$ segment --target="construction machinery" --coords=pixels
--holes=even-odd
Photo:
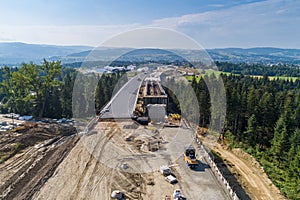
[[[170,114],[169,116],[174,120],[181,120],[181,116],[182,115],[178,114],[174,113],[176,114]]]
[[[184,159],[186,163],[186,165],[193,169],[194,168],[197,166],[198,166],[198,164],[195,153],[196,152],[194,147],[193,146],[189,146],[189,147],[185,149],[184,155]]]
[[[175,189],[177,190],[174,190],[173,195],[174,200],[182,200],[183,199],[181,191],[179,189]]]

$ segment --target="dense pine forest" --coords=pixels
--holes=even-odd
[[[256,157],[260,162],[271,179],[289,199],[299,199],[300,197],[300,136],[300,81],[270,80],[266,75],[262,78],[255,78],[247,76],[225,75],[221,75],[226,89],[227,109],[224,131],[225,140],[229,141],[231,147],[241,147],[246,151]],[[195,77],[191,83],[197,95],[200,111],[208,111],[210,110],[209,97],[209,93],[204,80],[206,78],[202,78],[197,82]],[[209,112],[200,113],[200,126],[207,126],[209,123]]]
[[[244,71],[241,75],[221,75],[215,78],[222,78],[226,91],[227,111],[224,129],[222,133],[232,148],[240,147],[257,158],[270,178],[289,199],[300,199],[300,90],[300,80],[289,81],[285,80],[270,80],[267,75],[282,75],[299,76],[298,69],[285,66],[277,66],[275,72],[272,68],[255,64],[253,68],[245,64],[216,63],[225,71],[233,72],[232,69]],[[60,62],[49,62],[45,60],[41,65],[30,63],[24,63],[19,69],[6,67],[0,69],[1,82],[0,98],[1,102],[0,113],[18,113],[22,115],[32,115],[36,117],[63,118],[72,118],[72,95],[74,82],[78,73],[75,69],[62,67]],[[127,80],[126,73],[118,73],[97,75],[92,73],[93,77],[99,80],[95,91],[95,107],[97,113],[109,101],[115,88],[121,87]],[[198,79],[195,76],[191,83],[197,97],[200,113],[199,126],[207,127],[210,122],[210,96],[205,81],[205,77]],[[171,88],[176,85],[172,78],[168,84],[171,89],[165,88],[171,98],[169,112],[180,112],[180,108]],[[183,82],[177,87],[181,92],[181,98],[190,105],[196,105],[189,96],[189,91],[184,89]],[[261,79],[243,75],[254,71],[262,71],[256,74],[265,74]],[[216,76],[212,74],[208,76]]]

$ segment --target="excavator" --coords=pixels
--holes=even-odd
[[[189,147],[185,149],[184,155],[184,159],[186,163],[186,165],[190,167],[192,169],[194,169],[197,165],[198,167],[198,164],[195,153],[196,152],[194,147],[193,146],[189,146]]]

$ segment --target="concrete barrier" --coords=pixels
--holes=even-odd
[[[238,196],[237,195],[231,187],[227,180],[225,178],[222,174],[214,161],[213,162],[212,155],[210,155],[207,149],[202,145],[201,141],[197,138],[194,140],[196,141],[198,145],[198,149],[204,154],[203,156],[207,163],[211,168],[213,173],[217,179],[224,188],[228,191],[229,195],[232,200],[239,200]]]

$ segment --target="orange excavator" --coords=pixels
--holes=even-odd
[[[184,159],[186,163],[186,165],[193,169],[194,168],[197,166],[198,166],[198,164],[195,153],[196,152],[194,147],[193,146],[189,146],[189,147],[185,149],[184,155]]]

